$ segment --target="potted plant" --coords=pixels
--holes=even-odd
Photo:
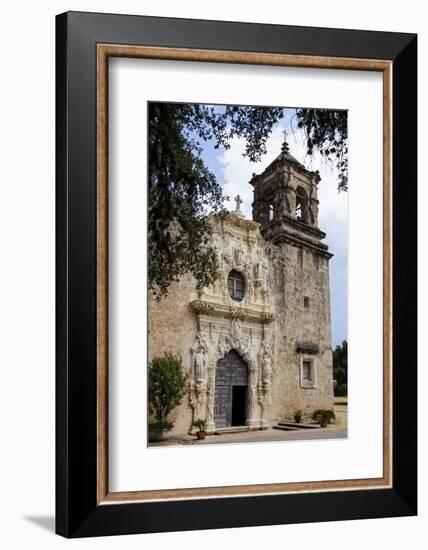
[[[313,415],[313,419],[318,421],[321,427],[325,427],[333,420],[335,420],[335,414],[333,410],[327,409],[319,409],[315,411]]]
[[[201,419],[197,419],[193,424],[194,427],[198,428],[198,430],[196,434],[198,440],[204,440],[206,436],[206,432],[205,429],[206,423],[205,421]]]
[[[171,430],[173,426],[173,423],[169,421],[157,421],[149,423],[149,441],[154,442],[163,441],[169,439]]]
[[[293,414],[295,422],[300,424],[302,416],[302,411],[299,409],[297,409]]]
[[[174,423],[168,418],[170,414],[181,402],[185,393],[185,388],[186,378],[182,372],[182,368],[181,359],[170,354],[166,354],[163,356],[155,356],[149,364],[148,375],[148,392],[149,410],[154,421],[149,424],[149,441],[161,441],[167,439]]]

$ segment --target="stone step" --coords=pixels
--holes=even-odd
[[[217,428],[214,433],[214,434],[219,435],[225,434],[236,433],[246,432],[250,430],[251,429],[247,426],[232,426],[228,427],[222,428]]]
[[[299,431],[301,430],[297,427],[291,426],[287,426],[278,424],[278,425],[273,426],[273,429],[285,431]]]
[[[278,426],[285,427],[287,427],[299,429],[315,429],[320,428],[319,424],[317,423],[305,423],[287,422],[283,421],[278,423]]]

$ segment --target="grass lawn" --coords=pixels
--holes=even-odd
[[[346,405],[348,404],[348,400],[347,396],[336,396],[335,395],[334,400],[335,405]]]

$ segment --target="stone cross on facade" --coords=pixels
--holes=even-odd
[[[240,209],[240,206],[242,203],[243,202],[239,194],[233,199],[236,201],[235,214],[242,216],[243,215]]]

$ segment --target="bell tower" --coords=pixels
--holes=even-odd
[[[289,151],[289,147],[286,141],[282,145],[281,152],[267,168],[259,175],[253,174],[250,184],[254,187],[254,201],[252,206],[253,220],[261,224],[261,230],[265,239],[277,244],[284,241],[317,249],[320,253],[330,257],[327,246],[321,242],[325,237],[325,233],[318,228],[318,185],[320,181],[319,173],[307,170]]]
[[[270,289],[277,314],[274,339],[278,346],[275,360],[277,380],[272,389],[274,402],[283,402],[283,417],[291,416],[293,410],[302,410],[308,417],[318,408],[334,408],[333,387],[329,268],[329,261],[332,256],[323,240],[327,236],[318,226],[318,186],[320,182],[319,173],[307,170],[290,152],[288,144],[284,141],[280,153],[260,175],[254,174],[250,182],[254,189],[253,220],[260,224],[260,230],[270,252],[269,261]]]

